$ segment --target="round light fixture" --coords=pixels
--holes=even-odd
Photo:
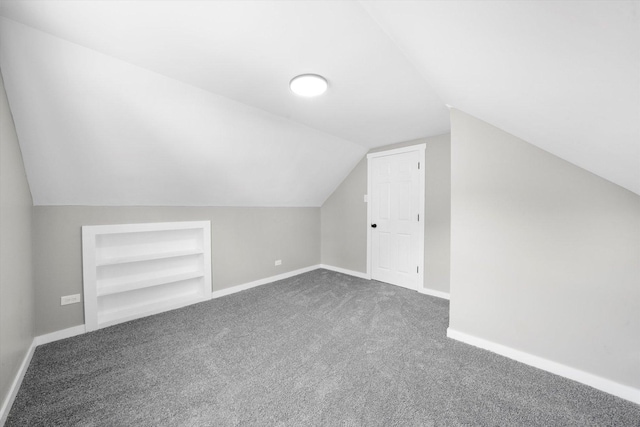
[[[320,95],[326,91],[328,86],[327,80],[322,76],[314,74],[305,74],[294,77],[290,82],[290,88],[295,94],[306,97],[312,97]]]

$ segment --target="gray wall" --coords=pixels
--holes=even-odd
[[[34,338],[34,316],[32,268],[31,222],[32,199],[26,177],[21,153],[3,82],[0,75],[0,299],[0,405],[4,402],[12,382]]]
[[[33,229],[34,251],[36,294],[36,334],[39,335],[83,324],[83,304],[60,306],[60,296],[82,292],[81,239],[81,226],[126,223],[204,220],[211,220],[212,249],[213,290],[218,290],[280,274],[320,263],[320,208],[237,208],[215,207],[131,207],[35,206],[33,212]],[[273,266],[276,259],[282,259],[282,266]]]
[[[427,139],[425,158],[425,256],[424,287],[431,289],[448,293],[450,288],[450,181],[451,176],[450,143],[450,134]]]
[[[452,110],[451,285],[450,328],[464,333],[573,367],[628,386],[640,387],[640,261],[640,196],[607,181],[460,111]]]
[[[424,287],[430,289],[449,293],[450,195],[450,138],[448,134],[379,147],[369,152],[376,152],[418,144],[426,142],[425,195],[425,264]],[[367,160],[365,156],[361,161],[322,206],[321,212],[322,246],[322,263],[333,266],[366,273],[367,206],[362,197],[367,193]]]
[[[367,192],[367,160],[365,156],[356,166],[325,202],[321,208],[321,256],[322,264],[333,266],[360,272],[366,272],[367,216],[367,204],[364,200],[364,196]]]

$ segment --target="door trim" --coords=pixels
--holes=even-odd
[[[419,214],[420,218],[419,225],[418,248],[418,278],[416,291],[424,288],[424,257],[425,203],[425,159],[426,143],[422,143],[405,147],[377,152],[367,154],[367,249],[366,256],[367,270],[366,274],[368,279],[372,280],[371,251],[372,240],[371,233],[371,194],[372,172],[370,167],[372,158],[382,157],[410,152],[418,151],[421,164],[419,171]]]

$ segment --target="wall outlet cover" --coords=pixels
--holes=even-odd
[[[81,295],[79,294],[73,294],[75,295],[62,296],[61,299],[61,305],[65,305],[77,303],[81,302]]]
[[[278,266],[282,264],[282,260],[276,260],[275,262],[275,266]]]

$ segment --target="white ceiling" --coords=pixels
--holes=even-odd
[[[379,1],[366,2],[365,7],[396,43],[446,103],[475,116],[640,195],[640,1],[429,1],[425,2]]]
[[[319,206],[363,155],[365,149],[358,145],[253,107],[243,104],[34,30],[12,21],[5,21],[1,33],[2,69],[35,205],[110,205]]]
[[[424,2],[272,1],[242,2],[194,1],[13,1],[1,1],[0,65],[17,129],[35,205],[147,205],[320,206],[369,148],[447,132],[450,125],[445,104],[453,105],[614,182],[640,194],[640,16],[638,2]],[[296,98],[287,87],[294,75],[311,72],[324,75],[331,85],[327,94],[315,99]]]

